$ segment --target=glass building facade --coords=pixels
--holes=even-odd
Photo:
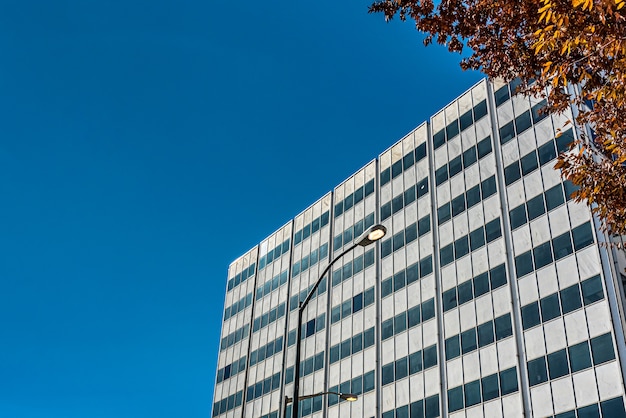
[[[602,244],[608,240],[586,206],[569,199],[574,187],[552,168],[558,155],[580,132],[562,127],[573,115],[551,116],[540,112],[545,102],[513,94],[516,86],[484,79],[229,266],[212,417],[277,418],[292,412],[284,397],[293,397],[294,378],[300,378],[300,396],[330,391],[359,394],[356,402],[341,401],[336,395],[324,395],[300,401],[301,417],[425,418],[444,417],[626,417],[624,398],[626,347],[624,340],[624,253]],[[303,314],[300,376],[294,376],[295,348],[299,306],[328,264],[376,222],[387,226],[387,235],[374,245],[354,249],[334,263]]]

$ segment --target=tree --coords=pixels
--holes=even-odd
[[[561,154],[555,167],[562,170],[562,175],[580,187],[573,197],[578,201],[585,201],[600,218],[604,229],[611,234],[626,235],[626,20],[621,10],[626,0],[444,0],[436,6],[432,0],[378,0],[371,5],[369,11],[383,13],[387,21],[398,15],[401,20],[413,19],[417,30],[426,34],[424,44],[429,45],[434,41],[447,47],[450,52],[461,52],[466,48],[471,49],[471,55],[461,60],[461,68],[480,70],[492,78],[501,78],[507,81],[519,78],[521,82],[518,92],[548,99],[548,105],[544,111],[557,114],[573,108],[581,139],[571,145],[570,151]],[[592,127],[588,135],[582,127],[587,125]]]

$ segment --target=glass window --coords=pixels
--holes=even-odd
[[[393,288],[392,279],[390,276],[389,278],[382,281],[381,284],[381,290],[382,296],[383,298],[387,296],[392,293],[393,293]]]
[[[418,222],[418,235],[421,236],[430,231],[430,215],[429,215],[422,217]]]
[[[498,377],[497,373],[492,375],[488,376],[481,379],[481,384],[482,388],[483,398],[485,402],[497,398],[499,395],[499,388]]]
[[[367,196],[374,192],[374,180],[372,179],[365,184],[365,196]]]
[[[588,343],[589,342],[585,341],[578,344],[572,346],[568,348],[570,365],[572,373],[591,367],[591,357]]]
[[[360,333],[352,337],[352,352],[353,354],[358,352],[362,350],[363,346],[363,335],[364,334]]]
[[[500,219],[498,218],[491,221],[485,225],[486,240],[488,244],[489,243],[498,238],[501,236]]]
[[[477,104],[474,108],[474,117],[476,121],[487,115],[487,109],[486,100],[484,100]]]
[[[463,152],[463,167],[466,168],[470,166],[476,162],[478,158],[477,157],[477,152],[476,147],[472,147]]]
[[[449,124],[446,128],[446,133],[447,139],[448,141],[452,139],[457,135],[459,134],[459,129],[458,120],[454,120],[453,122]]]
[[[626,414],[622,397],[619,397],[601,402],[600,406],[602,413],[603,417],[609,417],[622,418],[626,417]]]
[[[481,199],[480,196],[480,187],[481,186],[477,185],[466,191],[467,204],[467,208],[470,208],[479,203]]]
[[[612,334],[608,333],[591,339],[591,348],[594,365],[597,365],[614,359],[615,357],[611,335]]]
[[[394,291],[396,291],[402,289],[406,284],[406,277],[405,272],[406,271],[402,270],[401,271],[397,273],[393,276],[394,284]]]
[[[450,203],[445,203],[445,204],[438,208],[437,212],[438,218],[438,224],[440,225],[445,222],[449,220],[451,217],[451,208]]]
[[[540,323],[539,306],[537,302],[532,303],[525,306],[521,308],[523,327],[525,330],[534,327]]]
[[[451,160],[449,163],[449,176],[452,177],[461,172],[462,170],[462,164],[461,155],[459,155]]]
[[[593,234],[589,222],[587,222],[571,230],[574,243],[574,247],[576,251],[577,251],[593,243]]]
[[[496,289],[503,285],[507,283],[505,264],[502,264],[490,270],[490,274],[491,288]]]
[[[392,199],[392,213],[394,214],[401,210],[404,206],[403,198],[403,194],[400,194]]]
[[[482,140],[477,144],[478,158],[481,159],[492,152],[491,140],[491,136],[488,136]]]
[[[557,293],[548,296],[541,299],[541,306],[542,322],[546,322],[557,317],[561,315],[558,297]]]
[[[539,147],[537,151],[539,158],[540,165],[542,166],[556,158],[557,154],[556,155],[556,151],[553,140],[548,142],[544,144]]]
[[[459,356],[460,354],[460,347],[459,334],[454,336],[450,337],[445,340],[445,348],[446,360],[450,360]]]
[[[367,348],[373,345],[374,345],[375,341],[374,336],[375,338],[374,329],[373,327],[364,332],[363,334],[364,342],[363,341],[364,348]]]
[[[578,418],[598,418],[600,417],[599,413],[599,409],[597,404],[593,404],[588,406],[577,409]]]
[[[559,206],[564,203],[563,189],[561,184],[557,184],[557,185],[551,188],[545,192],[545,196],[547,205],[547,210],[549,211]]]
[[[522,175],[526,175],[538,168],[538,164],[536,152],[532,150],[532,152],[522,157],[520,161],[522,170]]]
[[[518,389],[517,375],[516,368],[514,367],[501,372],[500,371],[500,376],[501,394],[503,396],[517,391]]]
[[[473,281],[469,280],[458,286],[458,301],[459,305],[463,304],[469,301],[473,298],[472,286],[472,282]]]
[[[530,115],[530,111],[528,110],[523,113],[517,117],[516,116],[515,122],[517,134],[518,134],[526,130],[532,126],[531,116]]]
[[[393,164],[392,167],[392,178],[395,178],[402,173],[402,160],[399,160]]]
[[[473,327],[461,334],[461,345],[463,354],[476,350],[477,346],[476,337],[476,331]]]
[[[368,306],[372,304],[374,301],[374,287],[370,288],[364,292],[364,306]]]
[[[396,251],[404,246],[404,231],[399,232],[393,236],[393,251]]]
[[[481,402],[480,380],[475,381],[471,382],[464,385],[465,399],[465,407],[469,407],[477,404]]]
[[[481,183],[482,195],[482,199],[485,199],[491,196],[496,193],[496,184],[495,175],[485,180]]]
[[[417,193],[418,198],[424,196],[427,192],[428,194],[428,178],[425,178],[417,183],[416,185]]]
[[[409,418],[409,407],[410,406],[406,405],[396,409],[396,418]]]
[[[531,251],[528,251],[524,253],[515,257],[515,261],[516,275],[519,278],[533,271],[533,267]]]
[[[354,195],[354,202],[355,204],[363,200],[364,196],[364,189],[363,187],[359,187],[359,188],[355,190]]]
[[[568,129],[568,130],[562,133],[562,135],[561,135],[556,138],[556,143],[558,153],[566,151],[569,147],[569,146],[574,140],[573,136],[572,129]]]
[[[517,161],[504,168],[506,169],[504,170],[505,178],[505,182],[507,186],[513,183],[521,178],[521,174],[519,164]]]
[[[481,296],[489,291],[489,283],[488,274],[489,273],[485,272],[473,278],[473,285],[475,297]]]
[[[547,105],[547,101],[545,99],[540,102],[534,105],[531,110],[532,111],[533,123],[537,123],[549,115],[544,111],[541,110]]]
[[[425,408],[425,418],[432,418],[439,417],[440,413],[439,404],[439,394],[428,397],[424,400]]]
[[[495,319],[496,340],[500,340],[507,337],[512,336],[512,326],[511,321],[510,314],[505,314]]]
[[[405,229],[406,242],[407,244],[417,239],[418,232],[417,231],[417,225],[418,224],[414,223],[410,225]]]
[[[550,379],[555,379],[565,375],[569,373],[568,362],[565,348],[556,352],[552,353],[547,356],[549,375]]]
[[[437,169],[435,173],[436,181],[436,185],[440,185],[448,179],[448,170],[447,165],[443,165],[443,166]]]
[[[403,159],[403,166],[405,170],[411,167],[414,163],[414,153],[412,152],[410,152],[404,156]]]
[[[465,196],[466,195],[462,194],[452,200],[451,204],[452,208],[452,217],[456,216],[464,211],[465,211]]]
[[[500,88],[494,93],[496,106],[499,106],[505,102],[509,99],[509,92],[508,85],[505,85]]]
[[[386,168],[380,175],[380,181],[382,187],[390,181],[390,168]]]
[[[394,317],[394,333],[399,333],[405,330],[406,330],[406,312],[404,312]]]
[[[437,365],[437,354],[436,345],[434,345],[424,349],[423,352],[424,369],[427,369],[436,365]]]
[[[533,220],[545,213],[545,208],[544,204],[543,195],[541,194],[531,199],[527,203],[529,221]]]
[[[468,236],[464,236],[455,241],[454,245],[455,253],[455,258],[457,259],[462,257],[469,253],[469,247]]]
[[[466,129],[473,124],[472,110],[470,109],[462,115],[461,116],[459,120],[460,120],[460,127],[461,131],[462,131]]]
[[[419,351],[415,353],[414,353],[409,356],[409,373],[412,374],[422,371],[423,367],[422,360],[422,353],[423,352]]]
[[[415,152],[415,160],[416,162],[426,157],[426,144],[425,142],[416,147]]]
[[[421,321],[421,317],[420,306],[418,305],[412,308],[411,308],[407,311],[408,315],[408,324],[409,328],[414,326],[420,323]]]
[[[454,261],[454,259],[453,244],[449,244],[446,246],[440,249],[440,255],[441,265],[444,266]]]
[[[462,386],[448,390],[448,401],[449,411],[451,412],[463,409],[464,405],[463,392],[463,387]]]
[[[434,318],[435,314],[434,305],[434,298],[422,303],[422,320],[425,321]]]
[[[524,225],[527,221],[525,203],[513,209],[509,213],[512,230]]]
[[[478,331],[479,347],[483,347],[494,342],[494,332],[493,323],[494,322],[490,321],[485,323],[478,326],[477,331]]]
[[[560,291],[563,314],[566,314],[575,310],[581,307],[582,305],[580,290],[579,286],[580,285],[576,284]]]
[[[549,241],[539,245],[533,249],[533,253],[535,264],[535,268],[538,269],[543,267],[549,264],[553,261],[552,254],[551,244]]]
[[[587,305],[603,299],[603,292],[601,280],[599,275],[593,277],[582,282],[581,284],[583,299],[584,304]]]
[[[442,146],[445,142],[445,132],[443,129],[438,132],[434,134],[433,138],[434,148],[436,149]]]
[[[404,192],[404,196],[405,206],[415,201],[416,199],[416,190],[414,186],[411,186]]]
[[[418,265],[419,264],[415,263],[406,268],[407,285],[412,283],[418,280],[419,276],[418,271]]]
[[[420,277],[424,277],[429,274],[432,273],[432,255],[429,255],[429,256],[422,258],[419,263],[419,267]]]
[[[423,400],[419,400],[419,401],[412,402],[410,405],[410,414],[411,418],[424,418],[424,409]]]
[[[330,363],[332,364],[340,360],[340,349],[339,344],[336,345],[332,346],[330,349]]]
[[[363,295],[364,294],[360,293],[356,295],[355,295],[352,300],[352,312],[357,312],[361,310],[363,306]]]
[[[382,367],[382,384],[385,385],[390,383],[394,381],[394,362],[387,364]]]
[[[552,244],[554,251],[554,255],[556,261],[572,253],[573,251],[571,240],[569,231],[565,233],[560,235],[556,237],[552,240]]]
[[[501,144],[504,144],[510,141],[515,135],[515,131],[513,123],[513,121],[510,121],[510,122],[499,128],[500,138]]]
[[[570,411],[564,412],[563,413],[555,415],[554,418],[576,418],[576,414],[574,410]]]
[[[363,388],[362,390],[363,381],[363,377],[361,376],[355,377],[357,378],[352,379],[351,386],[351,393],[357,394],[358,395],[362,394]]]
[[[392,335],[393,337],[393,318],[391,318],[387,320],[382,322],[382,340],[389,339]]]
[[[452,288],[444,292],[442,297],[443,299],[443,308],[444,312],[445,312],[457,306],[457,299],[456,288]]]
[[[395,361],[395,379],[398,380],[403,378],[407,376],[408,374],[408,361],[407,356]]]
[[[363,392],[365,393],[374,389],[375,381],[374,371],[371,371],[363,375]]]
[[[528,362],[528,367],[529,381],[530,387],[547,381],[548,380],[545,360],[544,356],[539,358],[535,359]]]

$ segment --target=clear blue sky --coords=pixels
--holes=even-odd
[[[439,47],[424,48],[411,23],[385,23],[381,16],[366,14],[368,1],[200,1],[4,0],[0,2],[0,298],[0,417],[84,418],[111,417],[209,417],[228,264],[290,219],[478,80],[481,75],[460,72],[457,58]]]

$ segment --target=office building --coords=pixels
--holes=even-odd
[[[343,401],[336,395],[322,395],[300,401],[300,416],[316,418],[513,417],[624,417],[626,346],[624,342],[624,293],[621,274],[626,266],[624,254],[602,244],[606,239],[587,207],[568,198],[574,187],[553,169],[557,156],[579,133],[570,126],[557,133],[571,115],[549,116],[540,111],[546,102],[513,94],[516,86],[484,79],[230,265],[214,396],[213,417],[278,418],[293,408],[284,398],[293,396],[295,349],[298,307],[327,264],[372,225],[380,223],[387,227],[387,236],[369,247],[353,249],[334,264],[303,314],[300,396],[330,391],[358,394],[356,402]]]

